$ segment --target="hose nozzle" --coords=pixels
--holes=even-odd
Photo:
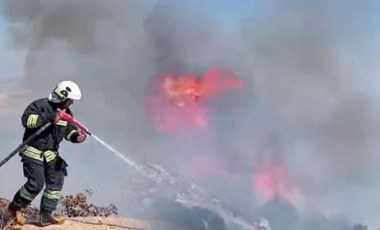
[[[77,120],[68,114],[64,111],[60,109],[58,109],[59,116],[62,120],[73,123],[76,126],[82,131],[88,134],[89,135],[91,135],[91,132],[90,134],[89,129]]]

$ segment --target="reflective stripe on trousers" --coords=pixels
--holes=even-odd
[[[43,196],[48,199],[53,200],[59,200],[61,197],[61,193],[60,191],[46,190],[45,189]]]
[[[27,146],[24,146],[20,152],[21,152],[21,154],[35,160],[43,162],[45,160],[41,157],[44,156],[46,162],[48,163],[52,161],[56,158],[57,154],[57,152],[49,150],[43,152],[31,146],[25,145]]]
[[[33,194],[31,193],[27,190],[26,189],[24,186],[22,186],[19,192],[21,197],[22,197],[27,200],[31,201],[35,199],[34,198],[36,197],[36,194]]]

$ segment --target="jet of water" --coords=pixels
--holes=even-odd
[[[222,204],[214,198],[209,196],[204,190],[192,183],[191,184],[190,189],[188,186],[184,186],[178,179],[157,165],[152,164],[147,162],[139,164],[131,160],[115,149],[110,145],[92,133],[91,135],[94,139],[110,151],[124,163],[133,168],[140,173],[145,176],[154,180],[167,183],[168,186],[175,186],[178,191],[176,194],[176,201],[181,203],[190,205],[190,203],[198,204],[199,207],[204,207],[214,211],[219,214],[227,221],[241,227],[241,229],[252,230],[256,230],[256,228],[250,223],[244,219],[232,216]],[[194,198],[197,199],[202,200],[202,203],[198,203]],[[190,192],[189,196],[187,196],[187,192]],[[185,191],[183,190],[185,187]]]
[[[121,153],[117,150],[115,149],[110,145],[106,143],[106,142],[95,135],[93,134],[90,135],[98,142],[113,153],[115,156],[119,158],[125,163],[139,171],[140,171],[140,167],[134,162]]]

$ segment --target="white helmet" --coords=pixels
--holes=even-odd
[[[82,95],[79,87],[75,82],[71,81],[62,81],[57,85],[53,91],[48,97],[49,100],[56,103],[62,102],[66,100],[66,99],[77,100],[81,100]]]

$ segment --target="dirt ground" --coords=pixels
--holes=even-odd
[[[49,226],[42,228],[35,225],[29,224],[22,226],[15,225],[12,215],[8,212],[9,200],[0,197],[0,230],[35,230],[39,229],[48,230],[106,230],[112,229],[117,230],[121,229],[142,230],[187,230],[185,229],[171,224],[158,221],[145,220],[141,220],[117,216],[117,210],[112,206],[109,208],[98,209],[92,204],[87,203],[87,199],[85,195],[79,192],[78,194],[67,196],[61,201],[60,208],[60,212],[67,218],[65,223],[62,225]],[[34,207],[29,207],[24,210],[24,212],[29,221],[33,222],[38,214],[38,209]],[[70,217],[71,216],[77,216],[75,217]]]
[[[141,220],[119,217],[107,217],[109,218],[101,217],[86,217],[84,218],[80,217],[75,218],[71,218],[67,219],[64,225],[56,226],[50,226],[42,228],[35,226],[31,225],[19,226],[14,226],[5,229],[14,230],[18,229],[21,230],[36,230],[40,229],[47,230],[111,230],[109,229],[118,230],[123,230],[127,229],[136,230],[186,230],[184,229],[170,224],[152,221],[145,220]]]

